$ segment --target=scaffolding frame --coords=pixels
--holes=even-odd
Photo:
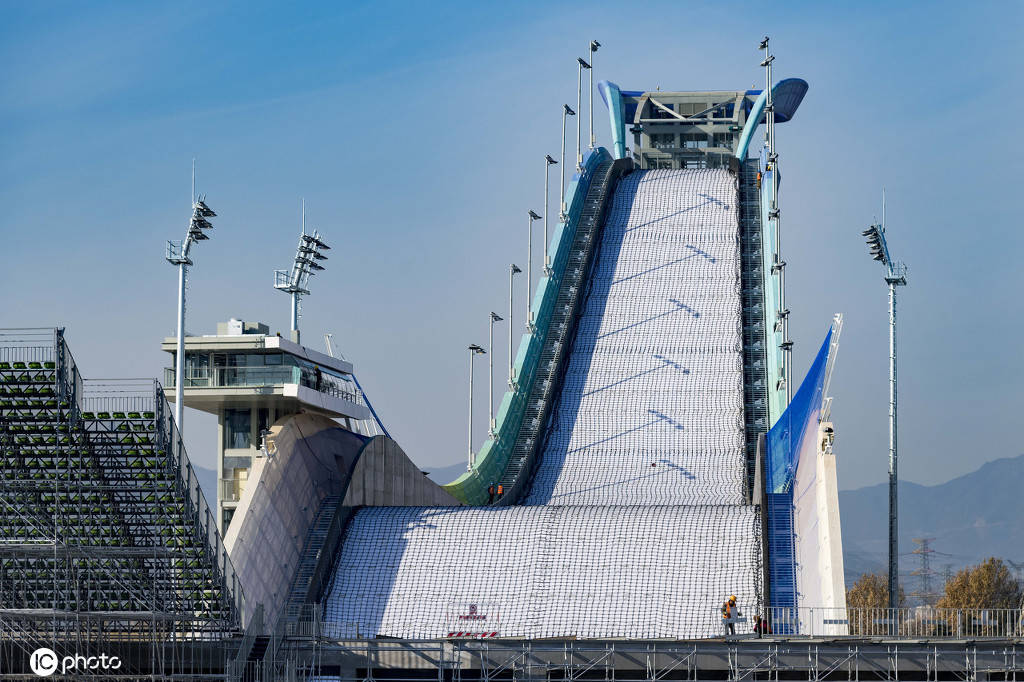
[[[202,668],[222,670],[230,640],[240,631],[245,600],[158,381],[152,380],[84,381],[60,329],[0,329],[0,656],[27,672],[28,654],[44,646],[62,655],[121,655],[122,675],[145,674],[152,679]]]
[[[1024,679],[1024,651],[1019,640],[1004,639],[987,642],[964,640],[942,642],[870,639],[853,641],[758,639],[684,641],[652,640],[390,640],[332,641],[295,630],[285,642],[285,655],[275,670],[255,665],[247,669],[248,678],[256,680],[313,678],[341,682],[421,682],[435,679],[439,682],[578,681],[588,680],[660,682],[664,680],[806,680],[813,682],[828,680],[921,680],[925,682],[968,682],[996,679],[1012,682]]]

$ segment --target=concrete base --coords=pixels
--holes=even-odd
[[[224,541],[249,605],[263,604],[266,624],[276,623],[292,588],[300,561],[311,550],[307,546],[311,528],[325,503],[351,508],[360,506],[455,505],[460,504],[433,482],[411,461],[394,441],[384,436],[369,438],[345,430],[332,420],[313,414],[290,415],[273,425],[267,441],[267,456],[254,458],[247,485]],[[315,558],[329,560],[329,556]]]

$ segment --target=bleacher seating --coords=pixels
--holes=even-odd
[[[211,552],[206,531],[198,524],[197,509],[182,470],[183,458],[160,387],[152,382],[144,393],[101,398],[104,409],[92,409],[62,336],[51,331],[37,336],[52,341],[29,346],[13,332],[0,334],[0,392],[0,610],[45,609],[40,618],[52,618],[56,628],[71,627],[62,613],[118,611],[152,614],[161,632],[228,631],[239,623],[238,603],[225,588],[223,572]],[[128,618],[114,626],[109,621],[102,627],[132,629],[136,638],[142,630]]]

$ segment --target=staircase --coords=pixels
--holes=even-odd
[[[309,592],[315,577],[324,546],[330,534],[340,500],[338,496],[329,496],[323,500],[307,535],[303,548],[303,553],[298,565],[286,605],[285,618],[289,620],[297,620],[300,616],[303,606],[310,596]]]
[[[523,418],[508,465],[500,481],[506,493],[496,504],[516,504],[524,494],[538,444],[537,440],[542,426],[546,422],[552,402],[556,396],[563,361],[571,345],[576,315],[582,298],[580,294],[587,281],[587,272],[603,221],[606,205],[613,191],[615,180],[632,168],[628,160],[602,162],[595,170],[581,213],[554,308]]]
[[[744,417],[745,421],[748,497],[755,488],[755,476],[758,436],[768,431],[767,372],[764,303],[764,282],[759,188],[757,184],[758,160],[749,160],[742,164],[738,173],[740,210],[742,324],[744,388]]]

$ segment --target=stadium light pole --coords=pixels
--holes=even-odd
[[[509,389],[514,391],[515,387],[513,344],[513,327],[514,285],[514,276],[522,272],[517,265],[512,263],[509,269],[509,309],[508,318],[509,323],[508,328],[508,363],[509,367],[508,380]]]
[[[493,438],[495,434],[495,423],[493,401],[494,356],[493,349],[493,342],[494,324],[503,320],[498,314],[492,311],[489,315],[489,342],[487,351],[489,358],[489,378],[488,385],[489,407],[489,436]]]
[[[330,249],[319,232],[315,230],[310,234],[305,234],[304,203],[303,199],[301,215],[301,232],[291,270],[275,270],[275,288],[289,294],[291,298],[290,325],[293,342],[300,343],[298,322],[300,315],[301,296],[310,294],[308,287],[310,276],[326,268],[318,262],[328,259],[322,252]]]
[[[468,457],[467,470],[472,470],[473,460],[474,462],[473,437],[473,380],[474,360],[476,355],[484,354],[487,352],[477,344],[471,344],[468,348],[470,355],[469,401],[469,425],[468,429],[469,433]]]
[[[168,241],[165,259],[170,263],[178,266],[177,332],[175,366],[175,421],[179,434],[183,433],[185,325],[187,268],[193,264],[189,257],[190,249],[195,242],[210,239],[206,232],[213,227],[208,219],[217,216],[215,212],[206,205],[204,196],[196,197],[195,182],[195,161],[193,158],[192,169],[192,212],[185,238],[180,242]]]
[[[581,99],[582,93],[582,72],[584,69],[591,70],[590,64],[578,56],[578,75],[577,112],[580,112],[582,103]],[[582,169],[581,132],[581,120],[578,116],[576,122],[576,169],[579,173]]]
[[[589,148],[592,149],[596,146],[596,138],[594,133],[593,116],[593,106],[594,100],[593,85],[594,71],[593,67],[594,63],[594,56],[601,44],[596,40],[590,41],[590,63],[589,74],[590,78],[589,91],[590,102],[589,113],[589,124],[590,139]]]
[[[549,155],[545,155],[544,207],[544,212],[543,216],[544,224],[544,273],[547,277],[551,275],[550,259],[548,251],[549,233],[548,223],[549,203],[549,183],[550,167],[559,163]]]
[[[765,146],[767,150],[767,161],[771,170],[770,199],[768,218],[775,221],[775,238],[772,271],[779,274],[779,308],[777,312],[778,322],[781,326],[782,336],[781,348],[784,355],[783,379],[785,383],[787,405],[791,402],[793,393],[792,376],[792,353],[793,343],[789,337],[789,311],[786,306],[785,281],[786,262],[781,258],[781,216],[778,204],[778,194],[779,176],[777,166],[777,154],[775,140],[775,115],[772,88],[772,65],[775,57],[770,54],[769,37],[765,36],[758,48],[765,51],[765,58],[761,63],[766,75],[766,105]]]
[[[892,261],[885,236],[885,213],[883,192],[882,224],[874,224],[862,232],[870,248],[870,255],[886,267],[885,281],[888,287],[889,320],[889,525],[888,588],[889,609],[899,608],[898,587],[898,514],[897,491],[898,474],[897,425],[897,386],[896,287],[907,285],[907,267],[902,261]],[[890,629],[894,631],[896,618],[890,610]]]
[[[532,210],[528,210],[528,253],[527,284],[528,288],[526,300],[527,311],[526,318],[526,327],[531,334],[535,329],[532,310],[532,259],[533,255],[532,248],[532,228],[534,221],[542,217]]]
[[[560,161],[561,165],[560,192],[560,222],[565,223],[567,208],[565,201],[565,192],[564,188],[565,182],[565,166],[564,162],[565,156],[566,120],[567,116],[575,116],[576,112],[567,104],[563,104],[562,127],[562,136]]]

